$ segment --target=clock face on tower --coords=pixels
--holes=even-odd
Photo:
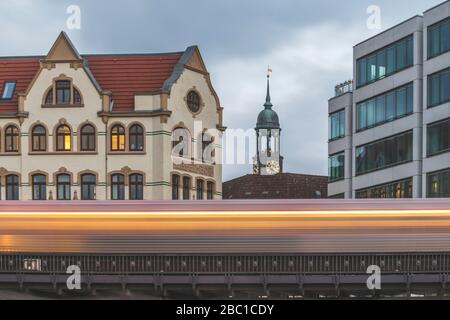
[[[266,172],[271,175],[274,175],[280,173],[280,165],[278,161],[274,160],[270,160],[268,161],[267,161],[265,166],[266,168]]]

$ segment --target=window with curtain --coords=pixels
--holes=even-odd
[[[46,138],[47,140],[46,133],[46,129],[41,125],[36,125],[32,130],[32,151],[40,151],[42,152],[47,150],[46,145]]]
[[[357,69],[356,73],[357,79],[356,83],[357,87],[363,86],[379,80],[400,71],[413,65],[413,56],[414,52],[413,47],[413,34],[396,42],[385,48],[383,48],[357,60],[356,67]]]
[[[376,126],[381,125],[387,122],[409,115],[413,113],[413,84],[411,83],[406,85],[359,103],[356,104],[357,120],[357,131],[361,131]]]
[[[8,152],[18,152],[19,150],[19,129],[15,126],[8,126],[5,131],[5,151]]]
[[[340,110],[329,115],[329,140],[335,140],[341,138],[345,136],[345,110]]]

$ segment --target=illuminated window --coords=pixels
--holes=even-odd
[[[10,126],[6,128],[5,133],[5,151],[8,152],[18,152],[19,150],[19,131],[17,127],[15,126]]]
[[[125,151],[125,131],[124,127],[118,124],[112,127],[111,132],[111,150],[114,151]]]
[[[71,151],[71,132],[70,128],[66,125],[62,125],[58,127],[57,132],[57,151]]]

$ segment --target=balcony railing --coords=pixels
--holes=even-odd
[[[349,80],[335,86],[335,97],[342,95],[346,93],[354,91],[353,90],[353,80]]]

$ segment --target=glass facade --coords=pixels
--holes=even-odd
[[[357,60],[357,81],[356,83],[358,87],[374,82],[399,71],[412,66],[414,62],[413,38],[413,34],[371,54]]]
[[[362,174],[378,170],[406,162],[412,161],[413,137],[413,131],[408,131],[408,132],[364,145],[356,148],[356,174]]]
[[[336,154],[329,157],[329,180],[330,182],[339,180],[344,178],[345,170],[345,157],[343,151],[342,153]]]
[[[450,118],[443,121],[428,125],[427,130],[427,156],[431,156],[443,152],[450,151]]]
[[[450,19],[446,19],[442,21],[429,27],[428,28],[428,57],[429,59],[437,56],[449,51],[450,49]]]
[[[362,199],[367,198],[412,198],[412,177],[404,180],[393,182],[386,184],[359,190],[356,191],[356,198]]]
[[[446,198],[450,197],[450,168],[442,171],[427,174],[427,188],[428,192],[427,197],[430,198]]]
[[[427,84],[428,90],[427,95],[428,93],[428,108],[436,106],[450,101],[450,68],[443,70],[434,74],[428,76],[428,80]]]
[[[345,110],[341,110],[341,111],[336,112],[329,115],[329,140],[333,140],[341,138],[345,136]]]
[[[413,111],[413,84],[411,83],[373,98],[357,104],[356,107],[357,116],[356,126],[358,131],[373,127],[399,118],[411,114]]]

